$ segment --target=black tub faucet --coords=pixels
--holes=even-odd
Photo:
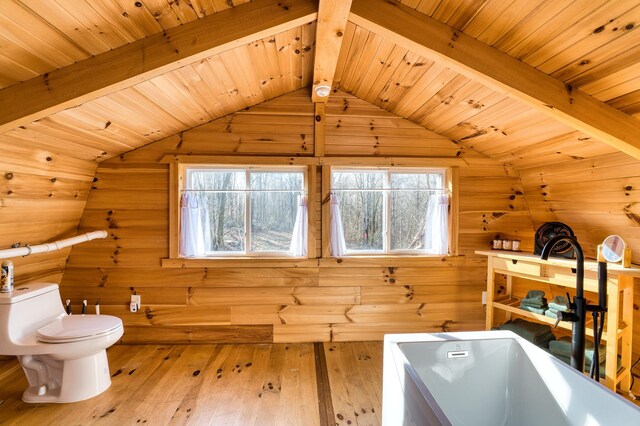
[[[574,312],[565,312],[559,311],[557,314],[558,321],[572,321],[571,361],[571,366],[581,372],[584,372],[585,350],[585,340],[586,318],[587,305],[584,296],[584,254],[582,249],[575,237],[567,236],[556,236],[548,241],[543,248],[540,257],[544,260],[548,260],[550,254],[554,246],[561,241],[569,242],[573,247],[575,251],[577,259],[576,278],[576,294],[572,302],[568,304],[569,308]]]

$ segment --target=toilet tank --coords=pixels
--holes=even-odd
[[[18,343],[26,339],[35,339],[35,331],[61,315],[66,314],[59,293],[59,285],[52,283],[38,283],[15,286],[14,291],[10,293],[0,293],[0,341],[9,341]]]

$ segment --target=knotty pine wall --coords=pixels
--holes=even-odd
[[[632,250],[632,262],[640,265],[640,161],[622,153],[616,153],[559,164],[520,170],[527,203],[530,209],[533,221],[536,227],[548,221],[559,221],[565,223],[571,227],[588,257],[595,258],[597,246],[609,235],[614,234],[620,235]],[[634,362],[640,355],[640,285],[637,281],[634,290]],[[565,294],[563,289],[550,289],[559,294]]]
[[[533,228],[517,173],[472,151],[463,150],[451,142],[393,114],[344,93],[334,94],[327,108],[326,155],[458,156],[467,162],[460,169],[460,257],[424,259],[318,259],[309,267],[232,267],[182,268],[161,268],[161,259],[168,257],[168,166],[157,162],[165,153],[239,155],[264,155],[309,156],[314,154],[314,116],[307,89],[292,93],[157,142],[100,164],[80,223],[81,231],[107,227],[110,237],[73,247],[62,283],[62,297],[71,299],[76,306],[85,298],[92,304],[99,298],[103,312],[121,316],[125,323],[124,342],[269,342],[375,340],[390,332],[478,330],[484,328],[484,311],[480,301],[486,285],[485,259],[474,255],[475,249],[486,248],[496,233],[523,240],[524,246],[529,249]],[[128,313],[129,296],[135,291],[142,295],[142,312]],[[319,244],[315,256],[321,257]]]
[[[51,134],[46,137],[36,137],[25,127],[0,135],[0,248],[7,248],[16,243],[35,245],[75,235],[97,167],[94,157],[88,156],[81,150],[67,148],[66,141]],[[10,259],[14,262],[15,285],[36,281],[60,283],[70,250],[68,248],[54,252]]]

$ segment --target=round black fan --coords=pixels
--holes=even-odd
[[[538,228],[535,235],[535,243],[534,254],[538,255],[541,254],[543,248],[548,241],[557,236],[569,236],[574,237],[574,234],[571,228],[566,224],[558,222],[547,222]],[[574,252],[573,248],[569,242],[561,241],[554,246],[551,251],[551,255],[558,257],[573,258]]]

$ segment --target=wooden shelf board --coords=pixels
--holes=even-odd
[[[530,253],[518,252],[499,250],[477,250],[475,254],[484,255],[490,257],[495,257],[518,261],[520,260],[524,261],[537,263],[545,265],[552,265],[570,268],[575,268],[576,264],[576,259],[565,259],[552,257],[547,260],[543,260],[537,255]],[[636,277],[640,277],[640,268],[636,266],[625,268],[618,264],[612,263],[607,263],[608,274],[627,275]],[[584,270],[587,271],[597,272],[598,268],[598,262],[594,260],[585,260],[584,265]]]
[[[565,287],[570,288],[576,290],[576,283],[571,284],[558,280],[552,277],[545,277],[532,275],[513,271],[509,271],[497,268],[493,270],[498,274],[506,275],[520,278],[533,281],[540,282],[552,285],[556,285]],[[585,291],[594,291],[594,289],[589,286],[585,286]]]
[[[535,319],[538,321],[546,323],[553,326],[556,322],[552,318],[529,311],[523,310],[519,308],[520,300],[514,297],[503,300],[508,303],[493,301],[493,307],[507,311],[518,315]],[[571,323],[559,322],[557,327],[568,330],[572,329]],[[593,336],[593,328],[588,326],[593,321],[587,321],[586,334]],[[602,341],[606,341],[606,335],[603,331]]]
[[[495,251],[479,250],[476,254],[489,256],[488,269],[488,275],[502,274],[512,277],[517,277],[561,286],[569,288],[575,288],[574,279],[566,279],[575,274],[575,260],[553,258],[546,261],[532,254],[503,251]],[[621,308],[629,303],[628,297],[633,294],[634,281],[632,277],[640,277],[640,267],[625,268],[617,264],[608,264],[608,310],[616,315],[620,314]],[[554,319],[538,314],[520,309],[520,298],[507,295],[493,300],[489,300],[487,306],[487,315],[489,320],[489,311],[493,315],[493,308],[551,325],[556,323]],[[623,312],[623,316],[618,323],[614,341],[607,341],[607,334],[603,331],[602,340],[606,342],[608,352],[612,349],[612,345],[618,346],[621,341],[622,351],[631,349],[631,340],[633,332],[633,321],[632,312]],[[596,291],[597,277],[593,280],[598,267],[597,261],[585,261],[585,291]],[[630,372],[631,365],[627,362],[614,376],[606,378],[606,386],[615,391],[617,387]],[[586,337],[593,336],[593,321],[588,317],[586,331]],[[561,322],[557,326],[563,330],[571,330],[571,324]],[[493,282],[488,281],[488,291],[493,292]],[[620,302],[620,294],[624,300]]]

